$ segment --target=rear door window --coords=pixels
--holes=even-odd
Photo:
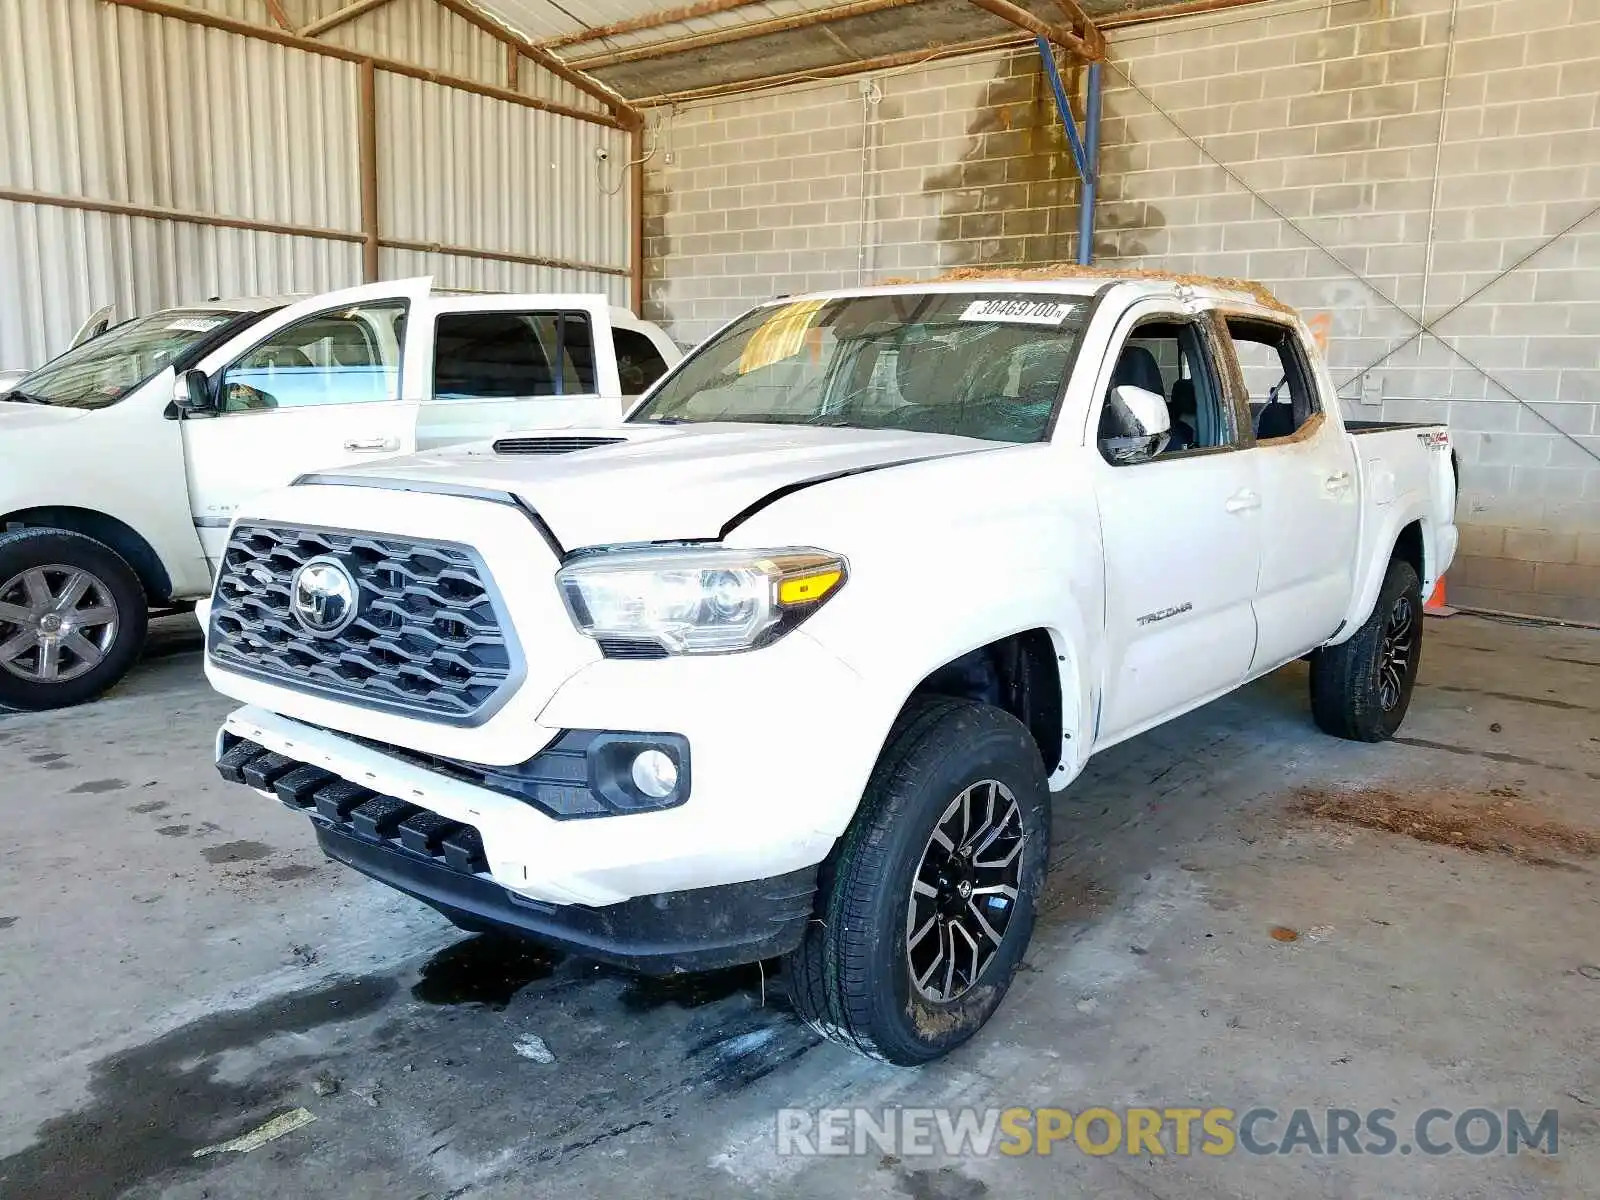
[[[1248,398],[1256,438],[1262,441],[1295,436],[1321,409],[1295,328],[1285,324],[1262,319],[1227,316],[1224,321],[1239,370],[1238,378]]]
[[[637,331],[618,329],[613,332],[622,395],[627,396],[641,395],[667,371],[667,364],[649,337]]]
[[[473,312],[441,314],[437,320],[434,362],[434,396],[438,399],[496,399],[593,394],[597,391],[592,326],[587,312]]]

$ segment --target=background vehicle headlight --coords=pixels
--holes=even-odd
[[[561,568],[557,582],[578,630],[595,639],[649,643],[675,654],[727,653],[765,646],[803,621],[844,584],[848,566],[842,557],[815,549],[745,550],[716,547],[677,547],[673,548],[606,551],[581,557]]]

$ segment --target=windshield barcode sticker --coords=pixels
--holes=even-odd
[[[170,322],[167,326],[167,330],[200,333],[207,333],[221,326],[224,322],[220,319],[184,318]]]
[[[960,321],[985,321],[1052,326],[1058,325],[1079,307],[1073,301],[1052,301],[1036,299],[994,298],[973,301],[960,315]]]

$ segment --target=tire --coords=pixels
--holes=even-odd
[[[1395,736],[1408,709],[1420,663],[1423,637],[1423,601],[1420,581],[1413,565],[1395,558],[1390,563],[1374,609],[1357,633],[1343,644],[1317,649],[1311,658],[1310,695],[1314,720],[1325,733],[1349,740],[1379,743]],[[1403,664],[1392,661],[1391,652],[1404,654]]]
[[[1020,722],[997,708],[959,699],[915,699],[895,725],[871,777],[857,814],[819,874],[818,912],[784,966],[788,989],[797,1012],[820,1034],[872,1057],[901,1065],[918,1065],[938,1058],[970,1038],[998,1008],[1028,945],[1048,861],[1050,810],[1046,772],[1033,738]],[[965,941],[938,914],[939,903],[964,907]],[[970,843],[978,853],[945,855],[933,835],[938,827],[958,852]],[[931,891],[936,875],[946,901],[912,893],[914,879]],[[964,964],[959,974],[938,962],[946,944],[960,947],[950,958]],[[959,798],[971,788],[971,825],[963,826]],[[968,892],[938,873],[966,872]],[[967,910],[986,919],[998,942],[984,935]],[[1008,906],[997,888],[1014,885],[1016,897]],[[930,985],[931,996],[913,978],[913,962]],[[988,889],[988,899],[976,900],[974,888]],[[913,939],[912,913],[921,934]]]
[[[120,680],[136,661],[144,641],[148,617],[146,595],[129,563],[104,544],[80,534],[52,529],[28,528],[0,536],[0,706],[35,711],[68,707],[95,698]],[[79,582],[83,589],[68,611],[61,608]],[[52,622],[56,627],[41,640],[39,622]]]

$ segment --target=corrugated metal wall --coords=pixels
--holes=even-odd
[[[360,237],[359,65],[91,0],[0,0],[0,189],[221,216]],[[625,272],[631,225],[626,186],[606,197],[619,175],[597,176],[594,149],[604,146],[616,166],[627,160],[627,137],[614,129],[380,71],[377,80],[380,233],[387,239],[555,259]],[[0,199],[0,370],[31,366],[60,351],[88,312],[112,302],[120,317],[208,296],[314,292],[361,281],[360,241],[238,229]],[[345,45],[504,86],[505,47],[426,0],[396,2],[327,35]],[[627,301],[627,275],[388,248],[379,256],[382,277],[435,273],[441,284],[490,290],[601,290],[620,303]],[[524,62],[521,89],[570,102],[572,89]],[[335,0],[303,0],[294,15],[308,20],[340,6]],[[242,19],[242,0],[204,0],[207,10]]]
[[[380,225],[387,237],[487,248],[529,255],[555,256],[588,264],[612,266],[627,262],[626,186],[608,198],[602,189],[616,187],[630,145],[621,131],[542,112],[521,109],[497,100],[400,76],[378,75]],[[595,150],[604,149],[610,158],[601,165]]]

